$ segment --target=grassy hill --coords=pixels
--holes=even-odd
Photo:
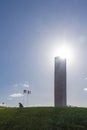
[[[76,108],[70,107],[59,108],[49,107],[45,107],[21,108],[5,108],[1,107],[0,110],[0,130],[87,130],[87,108],[80,108],[74,107]]]

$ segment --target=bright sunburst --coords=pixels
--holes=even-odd
[[[64,59],[64,58],[68,60],[71,60],[73,58],[72,49],[71,47],[70,49],[70,47],[66,45],[61,45],[63,46],[60,46],[54,50],[54,54],[53,55],[54,57],[58,56]]]

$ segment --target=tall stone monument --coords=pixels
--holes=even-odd
[[[59,57],[55,57],[55,65],[54,80],[54,103],[55,107],[61,107],[66,106],[66,59],[63,59]]]

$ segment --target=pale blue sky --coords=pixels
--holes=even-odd
[[[0,103],[5,102],[9,106],[16,106],[19,101],[22,101],[22,98],[14,98],[9,95],[20,93],[26,88],[26,84],[30,86],[32,93],[29,97],[29,105],[33,106],[44,105],[48,105],[53,106],[54,102],[54,75],[53,58],[51,57],[52,53],[55,47],[59,46],[65,40],[69,46],[72,46],[75,59],[71,61],[71,65],[67,65],[67,90],[68,104],[70,105],[87,107],[87,92],[83,90],[87,87],[87,79],[85,79],[87,76],[87,62],[86,58],[87,54],[87,0],[0,0]]]

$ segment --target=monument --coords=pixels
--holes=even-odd
[[[54,106],[57,107],[61,107],[66,106],[66,59],[63,59],[59,57],[55,57],[55,63],[54,78]]]

